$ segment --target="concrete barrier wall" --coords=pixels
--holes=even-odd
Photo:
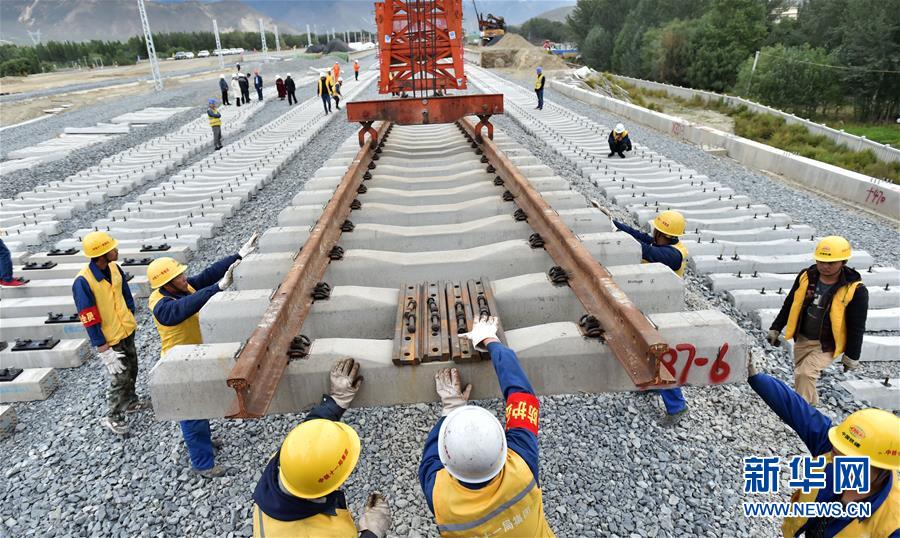
[[[900,221],[900,186],[851,171],[800,156],[760,143],[709,127],[693,123],[681,118],[661,113],[554,80],[549,80],[551,88],[570,97],[598,107],[694,144],[724,147],[730,157],[751,168],[777,173],[804,186],[883,217]]]
[[[867,149],[873,151],[878,159],[887,162],[893,162],[900,161],[900,150],[887,145],[870,140],[863,136],[858,136],[817,123],[740,97],[725,95],[707,91],[677,86],[620,75],[613,75],[636,86],[649,90],[664,91],[671,96],[675,96],[688,100],[698,96],[706,102],[713,101],[723,101],[732,107],[745,106],[752,112],[770,114],[781,117],[788,123],[802,125],[813,134],[824,136],[855,151],[862,151]]]

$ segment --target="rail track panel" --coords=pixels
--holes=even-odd
[[[466,350],[467,343],[456,336],[476,314],[487,311],[501,318],[502,338],[516,351],[539,394],[635,390],[634,382],[607,345],[588,325],[579,324],[586,310],[565,280],[566,271],[550,271],[557,264],[531,228],[535,217],[524,214],[495,168],[455,125],[393,126],[355,195],[336,246],[328,251],[330,259],[301,330],[288,355],[276,357],[284,373],[264,414],[294,412],[309,408],[327,388],[324,375],[335,358],[350,356],[362,362],[368,380],[357,397],[360,406],[434,401],[433,373],[453,363],[469,378],[492,378],[490,361]],[[232,412],[236,393],[227,383],[247,338],[253,339],[257,327],[272,325],[270,300],[283,295],[283,281],[318,228],[320,216],[361,152],[355,135],[339,148],[279,215],[278,225],[262,234],[259,252],[247,257],[236,271],[234,291],[220,293],[204,307],[201,320],[206,345],[175,347],[153,367],[150,384],[157,418],[165,420],[225,416]],[[715,311],[684,312],[682,280],[659,264],[640,264],[640,246],[627,235],[612,232],[609,220],[559,176],[503,133],[495,130],[495,144],[581,242],[592,258],[605,266],[618,288],[646,315],[672,349],[663,355],[660,366],[679,384],[719,384],[746,378],[747,334],[725,316]],[[497,397],[497,385],[479,384],[475,398]]]
[[[647,225],[662,210],[675,209],[683,213],[687,222],[687,234],[682,238],[690,253],[689,264],[698,273],[705,275],[713,290],[723,293],[729,301],[758,321],[763,329],[768,328],[790,289],[797,272],[813,264],[812,253],[819,237],[815,229],[808,225],[796,222],[791,215],[774,212],[767,205],[753,203],[751,199],[637,142],[632,153],[625,159],[604,157],[608,154],[606,139],[611,129],[553,103],[548,103],[543,111],[533,111],[534,95],[525,89],[477,67],[471,67],[469,80],[485,92],[504,92],[506,110],[527,132],[547,142],[554,151],[567,159],[612,202],[628,210],[639,224]],[[869,317],[874,323],[868,324],[861,355],[862,361],[896,361],[900,355],[900,336],[869,333],[883,331],[900,332],[900,321],[889,315],[900,306],[900,270],[894,267],[878,267],[870,254],[856,249],[849,264],[860,271],[871,295]]]

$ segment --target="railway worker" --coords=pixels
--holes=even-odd
[[[767,339],[772,346],[780,346],[779,334],[783,328],[787,340],[793,339],[795,389],[810,405],[816,405],[819,400],[816,383],[822,371],[843,354],[841,361],[845,372],[856,368],[859,362],[868,309],[868,293],[861,279],[860,273],[846,265],[852,254],[850,243],[844,237],[830,236],[821,239],[816,246],[813,257],[816,263],[799,272],[777,316],[770,327]]]
[[[360,68],[359,62],[358,60],[354,60],[354,67],[353,65],[355,80],[358,81],[359,74]]]
[[[343,82],[343,78],[338,78],[336,82],[333,87],[333,97],[335,104],[336,109],[340,110],[339,103],[342,97],[341,90]]]
[[[363,514],[356,525],[348,508],[344,492],[340,489],[357,464],[360,453],[360,440],[356,430],[339,420],[349,408],[364,379],[359,374],[359,364],[350,358],[336,360],[330,374],[330,391],[285,438],[279,450],[271,457],[262,474],[253,493],[253,537],[284,537],[357,536],[367,538],[384,538],[391,526],[391,511],[386,499],[378,491],[370,494]]]
[[[254,234],[241,248],[237,254],[221,259],[197,275],[190,277],[183,275],[187,268],[172,258],[166,257],[158,258],[150,263],[147,269],[147,277],[153,291],[147,301],[161,340],[161,356],[177,345],[203,344],[199,321],[199,311],[215,294],[228,288],[233,282],[233,272],[240,260],[255,250],[258,235]],[[215,464],[214,445],[208,420],[182,420],[180,426],[194,472],[205,478],[214,478],[226,474],[226,469]]]
[[[276,88],[277,93],[279,100],[284,100],[287,94],[284,81],[280,75],[278,75],[275,82]]]
[[[429,508],[434,516],[441,536],[511,536],[545,537],[554,536],[545,518],[539,481],[539,454],[538,443],[539,401],[514,352],[496,338],[497,318],[484,316],[474,323],[472,331],[465,335],[479,348],[488,350],[506,402],[506,431],[492,412],[480,407],[466,405],[472,388],[469,384],[463,391],[457,369],[444,369],[435,374],[436,390],[442,401],[442,417],[428,435],[419,468],[419,479]]]
[[[240,107],[242,103],[242,97],[238,80],[238,74],[232,74],[230,86],[231,92],[235,98],[236,106]]]
[[[677,239],[685,233],[685,220],[682,214],[676,211],[669,210],[661,212],[652,222],[653,228],[652,236],[631,227],[621,222],[614,220],[614,224],[618,230],[626,232],[634,238],[641,244],[642,256],[641,263],[660,263],[672,269],[678,277],[684,278],[684,273],[688,257],[688,251],[684,244]],[[688,412],[686,401],[680,388],[676,387],[668,389],[659,389],[659,393],[664,403],[666,411],[665,425],[673,425]],[[601,207],[602,211],[608,215],[608,211]]]
[[[238,77],[238,81],[240,88],[243,103],[247,105],[250,101],[249,92],[249,80],[250,78],[249,73],[245,74],[241,73]]]
[[[340,66],[338,62],[335,62],[332,68],[331,73],[332,77],[332,81],[336,81],[340,78],[341,70]]]
[[[258,69],[253,72],[255,73],[253,78],[254,88],[256,89],[258,97],[258,101],[263,102],[263,79],[259,73]]]
[[[326,115],[331,112],[331,96],[333,92],[333,86],[330,79],[330,74],[322,74],[317,85],[317,94],[321,97]]]
[[[124,415],[147,409],[150,405],[149,400],[139,399],[135,392],[135,384],[138,372],[138,359],[135,346],[135,303],[123,271],[116,262],[118,258],[117,241],[106,232],[95,231],[86,235],[83,240],[83,255],[91,260],[77,274],[72,286],[73,297],[79,317],[110,376],[110,383],[107,393],[108,413],[100,423],[117,435],[126,435],[129,430]]]
[[[221,114],[216,105],[216,101],[214,98],[210,98],[208,102],[207,117],[213,133],[214,145],[214,150],[217,151],[222,148],[221,125]]]
[[[297,98],[295,93],[296,87],[295,82],[292,78],[290,73],[287,73],[284,83],[288,99],[289,105],[290,106],[297,103]]]
[[[18,287],[27,284],[28,280],[20,277],[15,277],[13,274],[13,268],[11,254],[8,248],[0,238],[0,286],[7,287]]]
[[[618,123],[610,134],[608,140],[610,152],[607,157],[611,157],[615,154],[618,154],[620,158],[625,158],[624,151],[632,151],[632,145],[627,131],[622,123]]]
[[[536,67],[536,79],[535,83],[534,88],[537,98],[537,104],[536,109],[541,111],[543,107],[543,103],[544,89],[546,80],[541,67]]]
[[[869,408],[854,412],[837,425],[807,402],[804,398],[781,381],[763,373],[757,373],[751,362],[748,381],[751,387],[780,418],[795,431],[814,457],[825,457],[824,483],[835,484],[834,456],[863,457],[868,458],[869,490],[863,493],[851,489],[833,494],[833,488],[812,489],[807,493],[797,489],[791,497],[791,503],[817,502],[821,503],[840,502],[863,502],[869,504],[872,514],[867,518],[786,517],[781,528],[784,537],[806,536],[811,537],[850,537],[863,536],[900,538],[900,429],[900,417],[881,409]]]
[[[225,75],[221,73],[219,81],[219,85],[221,93],[223,106],[231,105],[228,98],[228,91],[229,87],[228,83],[225,79]]]

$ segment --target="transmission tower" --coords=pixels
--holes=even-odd
[[[280,41],[278,29],[277,25],[275,26],[274,27],[274,34],[275,40],[276,52],[280,52]]]
[[[34,32],[30,31],[27,31],[28,34],[32,42],[35,46],[39,44],[41,40],[41,33],[40,29],[39,29]]]
[[[159,68],[159,66],[147,15],[145,7],[144,0],[137,0],[140,15],[146,43],[151,70],[156,91],[161,91],[163,88],[163,83]]]
[[[261,43],[262,51],[267,61],[269,59],[265,33],[263,25],[263,20],[258,18],[259,26],[259,30],[261,37]]]
[[[217,20],[213,19],[213,25],[215,37],[215,41],[217,53],[218,56],[220,69],[224,69],[224,61],[222,49],[219,32],[217,24]]]

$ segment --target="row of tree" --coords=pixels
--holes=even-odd
[[[130,65],[148,57],[144,38],[135,36],[124,42],[95,40],[83,42],[60,42],[52,41],[34,46],[0,45],[0,76],[20,76],[76,66],[91,67],[95,66]],[[208,50],[212,52],[215,48],[215,38],[212,32],[153,33],[154,45],[159,57],[169,57],[180,51],[191,51]],[[219,34],[222,48],[242,48],[249,51],[262,48],[259,32],[228,32]],[[279,35],[280,43],[283,48],[306,48],[308,36],[304,35]],[[326,45],[329,40],[328,35],[312,35],[313,44]],[[267,33],[266,38],[267,47],[274,51],[275,45],[275,33]]]
[[[564,24],[532,19],[519,30],[536,44],[544,39],[577,41],[584,62],[595,69],[701,89],[739,94],[779,108],[807,115],[833,115],[851,106],[857,118],[864,121],[894,120],[900,101],[900,0],[807,0],[801,3],[797,19],[780,16],[788,5],[782,0],[580,0]],[[761,52],[754,72],[753,65],[756,51]]]

